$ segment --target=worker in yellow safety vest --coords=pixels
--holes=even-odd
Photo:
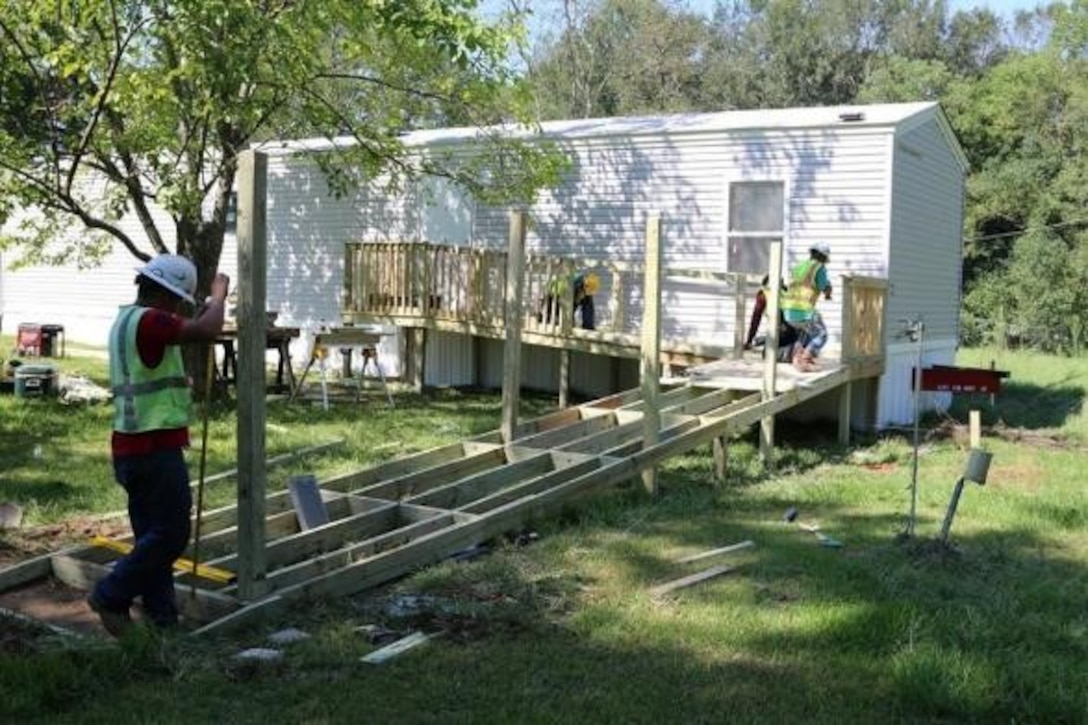
[[[134,547],[95,586],[86,601],[110,634],[119,636],[132,625],[130,610],[135,598],[141,598],[145,621],[159,628],[171,629],[179,623],[174,587],[173,564],[188,545],[192,501],[183,449],[188,447],[191,400],[189,382],[182,363],[181,344],[196,342],[212,343],[222,329],[229,279],[224,274],[216,274],[202,312],[194,320],[180,315],[184,305],[194,305],[198,270],[188,258],[166,254],[153,258],[136,272],[137,298],[133,304],[121,306],[109,336],[110,377],[115,411],[111,443],[114,477],[127,493]]]
[[[595,329],[595,306],[593,297],[600,289],[600,276],[594,271],[581,271],[573,277],[573,301],[572,314],[578,315],[583,329],[591,330]],[[543,302],[543,310],[537,319],[551,323],[553,318],[553,311],[558,312],[558,301],[566,291],[568,280],[564,277],[555,277],[547,285],[548,293]]]
[[[789,288],[783,296],[781,306],[786,322],[798,331],[799,339],[793,348],[792,361],[795,368],[802,372],[813,372],[817,369],[815,361],[827,341],[828,335],[826,326],[816,308],[816,303],[821,293],[826,301],[831,299],[832,289],[826,267],[830,256],[830,246],[822,241],[814,244],[809,248],[810,258],[792,267]]]

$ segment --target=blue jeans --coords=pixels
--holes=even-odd
[[[812,318],[806,321],[794,322],[792,321],[788,323],[797,330],[799,334],[798,341],[813,357],[817,357],[822,349],[826,345],[828,338],[828,331],[819,312],[814,312]]]
[[[177,624],[178,614],[174,589],[173,564],[188,546],[192,501],[188,473],[182,451],[179,447],[143,455],[114,458],[115,478],[128,493],[128,510],[135,541],[134,549],[115,564],[111,573],[97,584],[93,594],[108,610],[127,611],[136,597],[141,597],[147,617],[156,625],[165,627]]]

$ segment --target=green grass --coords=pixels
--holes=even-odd
[[[948,499],[967,456],[957,439],[930,434],[919,462],[917,537],[901,539],[908,504],[912,449],[904,437],[871,438],[846,449],[833,445],[834,425],[801,432],[782,422],[779,469],[773,477],[762,473],[750,435],[731,443],[729,479],[717,485],[708,450],[673,458],[661,473],[663,496],[651,502],[635,487],[616,490],[533,526],[540,537],[528,547],[497,540],[486,557],[429,568],[378,592],[297,607],[274,626],[299,626],[314,636],[290,649],[282,666],[251,670],[230,660],[241,648],[264,645],[265,627],[207,641],[131,638],[120,646],[66,647],[39,640],[29,652],[0,654],[0,721],[89,723],[145,722],[650,723],[1088,722],[1088,511],[1076,434],[1083,421],[1079,408],[1032,417],[1012,385],[987,418],[1071,439],[1048,447],[988,436],[983,444],[995,454],[987,484],[965,489],[952,530],[952,551],[935,546]],[[499,397],[445,392],[429,397],[404,396],[392,412],[378,399],[325,412],[311,407],[270,406],[270,453],[342,436],[345,445],[305,464],[332,473],[491,429],[499,422]],[[64,482],[68,492],[34,506],[40,522],[120,507],[112,492],[80,493],[84,487],[110,487],[107,454],[93,412],[23,402],[29,412],[22,423],[53,446],[41,467],[0,452],[6,496],[38,480]],[[998,362],[1024,390],[1058,390],[1069,401],[1083,382],[1078,361],[1016,356]],[[681,556],[747,539],[757,547],[722,557],[738,569],[711,582],[656,600],[648,589],[699,567],[674,564]],[[380,667],[358,662],[372,647],[355,627],[378,622],[393,628],[443,630],[445,636]],[[233,466],[232,417],[226,409],[215,412],[215,471]],[[841,550],[821,547],[812,535],[781,520],[790,505],[846,545]],[[69,445],[96,445],[103,451],[80,467],[58,468]],[[409,613],[389,610],[399,595],[417,595],[422,605]],[[962,364],[988,363],[985,352],[968,351]],[[11,407],[0,408],[6,442]],[[539,414],[549,401],[532,398],[528,404]]]
[[[991,366],[1010,373],[997,397],[999,404],[993,407],[989,404],[989,396],[959,396],[954,409],[958,414],[970,406],[981,410],[984,423],[1048,432],[1083,443],[1088,441],[1088,416],[1085,409],[1085,399],[1088,394],[1088,357],[1076,358],[1055,357],[1028,351],[1014,351],[985,348],[962,351],[956,360],[959,365],[987,368]]]

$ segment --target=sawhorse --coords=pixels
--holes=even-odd
[[[393,399],[390,393],[385,375],[377,356],[377,347],[381,340],[382,334],[363,329],[348,327],[342,327],[316,333],[313,348],[309,359],[290,397],[291,402],[296,398],[313,364],[320,359],[329,348],[338,348],[345,357],[345,377],[351,377],[350,356],[352,348],[361,347],[363,363],[356,391],[356,402],[361,396],[363,379],[365,376],[368,362],[372,361],[379,375],[390,408],[395,407]]]

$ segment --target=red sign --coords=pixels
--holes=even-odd
[[[959,393],[985,393],[992,394],[1000,392],[1002,378],[1009,377],[1009,372],[982,368],[968,368],[948,366],[935,366],[922,369],[921,386],[922,391],[933,391]],[[914,386],[914,373],[912,369],[912,390]]]

